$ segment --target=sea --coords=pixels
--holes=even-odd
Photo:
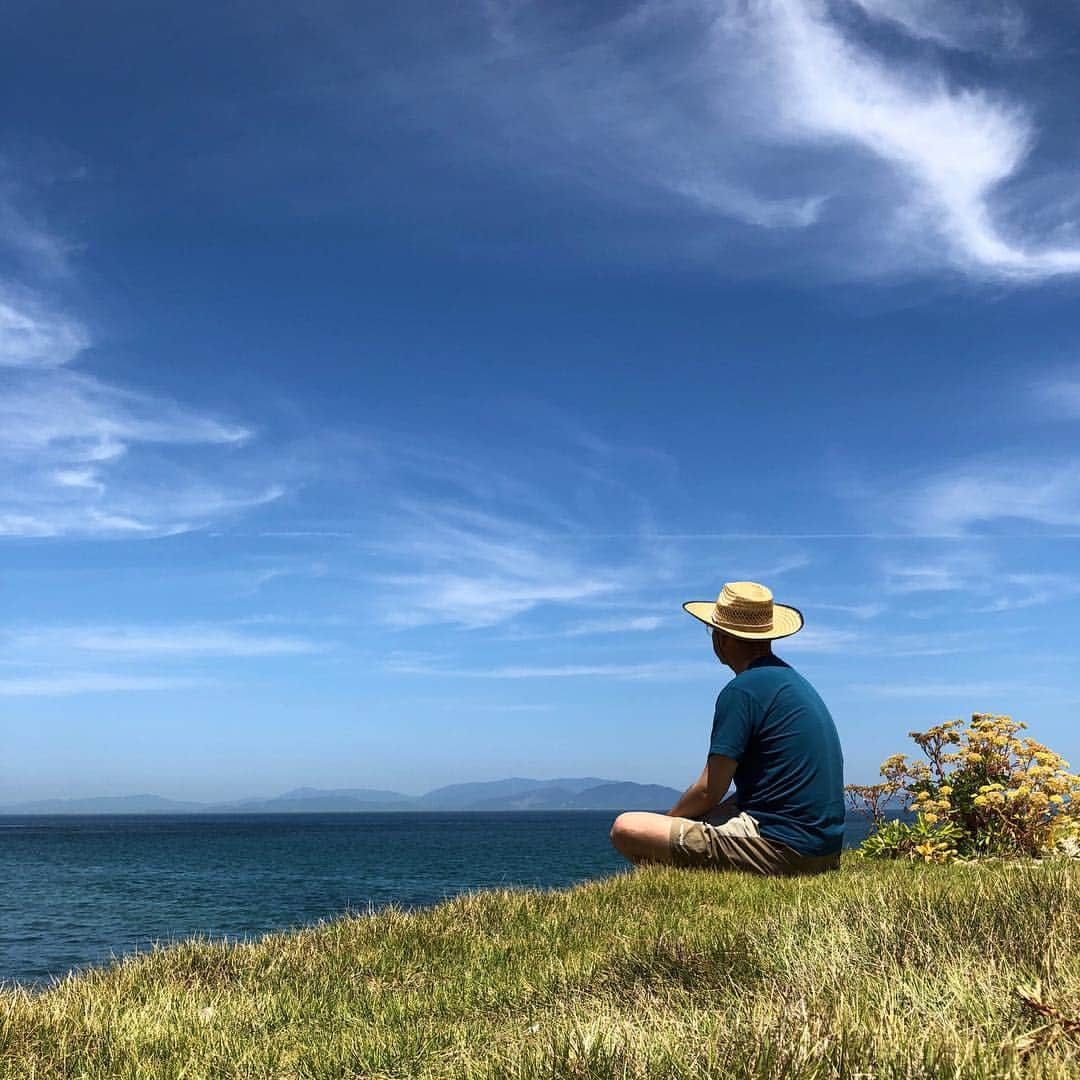
[[[352,913],[371,913],[389,905],[417,909],[469,891],[494,888],[560,888],[626,871],[626,864],[609,845],[611,811],[484,812],[178,815],[0,816],[0,986],[45,987],[65,974],[163,944],[196,936],[239,941]],[[848,823],[846,846],[857,844],[867,833],[866,822],[855,818]]]

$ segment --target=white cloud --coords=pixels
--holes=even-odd
[[[36,276],[62,278],[70,273],[70,257],[75,249],[73,244],[45,228],[20,205],[20,195],[26,195],[14,178],[19,168],[0,154],[0,241],[5,252],[13,256],[15,261]]]
[[[278,635],[252,634],[204,624],[182,624],[171,626],[112,626],[46,627],[10,630],[5,633],[8,656],[31,653],[38,656],[55,652],[69,656],[73,653],[106,654],[121,656],[126,660],[177,657],[258,657],[308,654],[323,651],[327,645],[309,639]]]
[[[101,693],[142,692],[185,689],[208,685],[206,680],[199,679],[133,675],[94,672],[90,673],[63,673],[44,676],[0,678],[0,697],[62,697]]]
[[[468,628],[491,626],[523,615],[541,604],[580,602],[610,591],[614,585],[600,580],[585,579],[563,572],[563,580],[556,582],[511,575],[485,576],[481,570],[474,576],[442,572],[408,575],[386,575],[379,578],[380,583],[396,588],[397,601],[386,612],[386,621],[395,626],[408,627],[439,623],[453,623]]]
[[[857,632],[833,628],[808,626],[791,637],[777,641],[774,647],[777,652],[787,651],[813,653],[842,653],[855,651],[863,640],[863,635]]]
[[[875,618],[886,610],[886,606],[879,602],[869,602],[861,604],[847,604],[823,602],[816,602],[812,605],[813,610],[832,611],[853,616],[860,620],[867,620]],[[812,606],[807,605],[808,609]]]
[[[386,669],[392,673],[420,676],[488,679],[501,680],[584,678],[601,678],[617,680],[646,680],[675,681],[707,675],[717,663],[706,660],[697,663],[665,662],[525,665],[509,665],[487,668],[455,668],[433,665],[424,661],[398,659],[387,662]]]
[[[0,291],[0,367],[58,367],[70,362],[89,345],[89,335],[79,323],[60,313],[48,311],[28,298],[17,299],[13,292]]]
[[[951,701],[959,698],[984,710],[994,699],[1019,693],[1028,693],[1031,689],[1030,683],[999,681],[932,681],[914,680],[909,683],[879,683],[854,685],[848,688],[856,693],[873,697],[904,699],[938,699]]]
[[[586,529],[530,484],[502,485],[495,474],[487,497],[467,491],[457,494],[455,501],[422,500],[404,495],[400,486],[388,499],[384,541],[377,546],[388,569],[369,576],[383,590],[380,603],[383,622],[392,626],[455,625],[469,630],[490,627],[514,621],[521,630],[536,629],[531,621],[542,607],[581,608],[601,599],[630,601],[643,583],[664,573],[663,558],[624,555],[617,565],[596,558]],[[490,494],[502,488],[501,498]]]
[[[1057,573],[1024,572],[1004,574],[996,583],[993,598],[977,611],[991,613],[1022,609],[1062,602],[1070,602],[1080,594],[1080,579],[1072,575]]]
[[[978,549],[965,542],[964,550],[948,552],[919,562],[892,559],[883,561],[880,567],[887,594],[910,597],[910,608],[904,613],[910,618],[972,617],[976,615],[1020,610],[1059,603],[1069,603],[1080,594],[1080,576],[1069,573],[1032,570],[1008,565],[1001,556],[992,557],[989,548]],[[941,643],[940,635],[934,635],[934,642]]]
[[[90,345],[90,335],[80,323],[8,289],[0,292],[0,369],[6,368],[0,403],[0,537],[99,536],[154,536],[188,530],[227,514],[275,499],[283,492],[280,484],[238,476],[232,461],[219,457],[211,463],[198,453],[201,448],[233,449],[252,439],[250,430],[189,409],[164,398],[116,386],[68,367]]]
[[[926,40],[946,47],[963,50],[1001,49],[1015,46],[1025,29],[1025,19],[1022,10],[1007,0],[880,0],[851,0],[871,17],[891,23],[913,38]]]
[[[1075,372],[1060,372],[1060,373],[1040,379],[1031,384],[1029,392],[1041,415],[1061,419],[1080,419],[1080,375]]]
[[[245,427],[157,395],[122,386],[79,369],[95,342],[85,320],[72,313],[59,297],[72,279],[71,246],[19,208],[15,195],[25,193],[16,183],[11,164],[0,156],[0,253],[9,275],[17,273],[25,280],[0,280],[0,537],[145,537],[165,535],[200,527],[225,515],[276,499],[284,492],[281,482],[270,480],[240,448],[253,441],[253,433]]]
[[[660,193],[704,212],[773,231],[812,228],[820,221],[822,242],[844,247],[848,272],[872,274],[888,269],[939,269],[944,262],[973,274],[1028,279],[1080,272],[1080,248],[1040,243],[1032,222],[1045,220],[1046,191],[1036,207],[1026,207],[1016,188],[1007,221],[996,203],[1006,186],[1022,176],[1041,131],[1031,106],[984,83],[953,86],[940,50],[1014,48],[1023,32],[1023,19],[1009,2],[931,4],[928,0],[855,0],[866,16],[862,23],[822,0],[772,0],[751,5],[738,0],[650,0],[595,28],[570,31],[540,4],[485,4],[491,20],[491,55],[470,58],[468,79],[457,61],[433,76],[445,80],[440,102],[468,101],[468,122],[495,124],[477,144],[565,180],[569,177],[615,201],[646,201]],[[919,41],[919,51],[887,49],[865,30],[868,22]],[[1062,191],[1062,217],[1068,218],[1067,191]],[[724,252],[721,243],[703,249]]]
[[[637,616],[625,615],[583,620],[567,628],[564,632],[564,636],[571,637],[605,634],[616,634],[654,631],[666,622],[670,621],[658,616],[643,615]]]
[[[578,604],[614,591],[617,581],[582,562],[554,540],[532,537],[519,519],[434,503],[427,507],[403,501],[395,520],[394,552],[420,568],[412,572],[379,574],[378,583],[390,589],[383,615],[388,624],[401,627],[451,623],[470,629],[491,626],[521,617],[543,604]]]
[[[951,90],[942,72],[900,68],[849,37],[828,17],[826,7],[794,0],[779,0],[769,8],[776,14],[767,36],[773,51],[784,121],[791,134],[815,141],[846,140],[892,166],[910,184],[908,210],[951,244],[954,258],[966,267],[1010,275],[1034,277],[1080,271],[1080,249],[1038,249],[1007,239],[992,216],[991,197],[998,186],[1019,172],[1037,135],[1034,123],[1023,107],[985,90]]]
[[[447,102],[469,97],[469,119],[495,125],[499,137],[481,130],[476,146],[522,162],[534,175],[547,173],[557,181],[575,180],[606,200],[648,209],[673,200],[694,212],[724,216],[763,230],[802,230],[819,220],[829,194],[796,189],[782,173],[772,170],[772,151],[759,141],[738,138],[738,123],[733,123],[731,66],[700,47],[718,13],[711,4],[640,4],[590,32],[570,35],[543,5],[513,1],[485,4],[491,30],[487,56],[453,61],[426,76],[444,80]],[[753,94],[738,97],[738,117],[754,129],[764,124],[770,107]],[[459,122],[453,126],[458,141],[467,135]],[[654,48],[660,40],[670,48],[665,52]]]
[[[887,562],[883,568],[885,576],[885,588],[889,593],[900,594],[931,592],[953,592],[966,588],[969,580],[968,576],[952,562],[914,563]]]
[[[985,459],[960,464],[940,472],[915,486],[892,502],[893,513],[914,533],[960,537],[978,527],[1009,520],[1041,526],[1075,528],[1080,526],[1080,468],[1074,460],[1023,460]]]

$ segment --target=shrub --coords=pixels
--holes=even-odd
[[[883,782],[871,785],[849,785],[846,789],[853,809],[871,816],[875,829],[859,849],[861,854],[879,857],[904,857],[934,862],[985,857],[1040,857],[1058,848],[1075,854],[1080,836],[1080,776],[1068,773],[1069,763],[1034,739],[1018,734],[1028,726],[1003,715],[975,713],[965,728],[963,720],[952,720],[923,731],[908,733],[922,751],[922,759],[910,760],[904,753],[891,756],[880,767]],[[901,816],[889,821],[890,809]]]

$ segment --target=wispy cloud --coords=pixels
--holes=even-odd
[[[88,332],[79,323],[63,314],[45,308],[26,295],[0,291],[0,367],[37,367],[50,368],[62,366],[70,362],[90,344]]]
[[[967,51],[980,51],[1015,47],[1021,39],[1026,23],[1022,9],[1007,0],[951,0],[947,4],[935,0],[851,0],[870,16],[886,23],[892,23],[910,37],[926,40],[949,48]]]
[[[491,626],[519,617],[544,604],[574,605],[613,592],[619,587],[616,577],[582,561],[575,553],[544,537],[531,537],[518,518],[488,512],[480,513],[455,506],[402,503],[397,519],[394,546],[398,556],[421,568],[410,572],[380,574],[375,579],[386,591],[384,618],[391,625],[402,627],[452,623],[470,629]]]
[[[881,565],[885,592],[908,601],[907,617],[939,617],[945,612],[971,616],[1012,611],[1070,601],[1080,593],[1080,576],[1062,572],[1048,572],[1010,566],[1001,556],[993,556],[988,549],[969,548],[920,561],[885,560]]]
[[[459,60],[432,74],[444,81],[450,98],[469,96],[473,120],[480,117],[500,131],[493,149],[561,182],[571,177],[605,199],[648,210],[662,196],[698,213],[718,214],[764,230],[802,230],[819,219],[826,196],[823,192],[794,190],[769,170],[771,155],[763,143],[740,139],[728,109],[718,107],[732,88],[730,74],[713,50],[699,47],[719,13],[708,3],[667,5],[640,3],[584,31],[573,32],[538,3],[485,2],[489,22],[488,49],[480,65],[470,56],[467,80]],[[740,101],[741,118],[752,128],[768,116],[768,107],[759,110],[753,95]],[[663,40],[666,51],[653,47]]]
[[[598,678],[617,680],[646,680],[671,681],[708,675],[716,664],[706,659],[695,663],[674,661],[668,662],[510,665],[472,668],[445,666],[424,661],[399,658],[388,662],[385,668],[390,672],[415,676],[465,678],[504,680],[535,679]]]
[[[808,626],[792,637],[776,642],[775,648],[777,652],[788,651],[796,653],[840,653],[857,651],[858,647],[865,637],[860,632],[835,628]]]
[[[1003,681],[933,681],[913,681],[909,683],[878,683],[853,685],[848,689],[860,695],[885,698],[936,699],[951,701],[959,699],[970,705],[971,702],[987,704],[1006,696],[1030,692],[1031,684]]]
[[[8,255],[28,273],[45,278],[63,278],[71,272],[71,258],[76,246],[70,241],[45,228],[33,213],[24,204],[26,193],[24,185],[20,184],[20,162],[0,154],[0,236],[4,255]]]
[[[640,633],[654,631],[671,620],[659,616],[645,615],[633,616],[627,615],[583,620],[571,625],[563,631],[563,636],[572,637],[619,633]]]
[[[1028,388],[1032,399],[1040,415],[1057,419],[1080,419],[1080,371],[1073,369],[1059,371],[1033,381]]]
[[[804,133],[810,141],[847,140],[892,167],[907,192],[907,225],[917,221],[949,242],[954,260],[970,269],[1032,277],[1080,271],[1080,248],[1039,248],[1008,238],[993,216],[991,200],[996,188],[1019,172],[1036,138],[1036,127],[1024,107],[988,90],[952,90],[941,69],[920,70],[888,60],[848,34],[829,15],[827,6],[788,0],[769,6],[775,17],[765,36],[773,56],[785,121],[792,134]],[[881,3],[870,5],[878,15],[892,15],[898,26],[911,27],[910,6]]]
[[[949,51],[1018,48],[1025,22],[1012,3],[935,4],[921,0],[856,0],[849,6],[814,0],[643,2],[586,25],[553,16],[543,4],[487,1],[489,36],[483,57],[456,58],[424,74],[442,87],[436,104],[425,94],[423,108],[443,108],[467,98],[466,123],[452,125],[459,141],[477,124],[476,146],[586,186],[608,200],[681,203],[686,211],[772,231],[819,229],[823,246],[839,235],[853,273],[955,266],[975,275],[1029,279],[1080,272],[1080,248],[1040,238],[1047,193],[1029,206],[1014,182],[1025,176],[1041,132],[1033,107],[989,82],[953,86],[944,58]],[[1067,188],[1062,188],[1060,228],[1071,226]],[[399,85],[399,94],[417,108],[414,89]],[[1012,184],[1007,215],[999,197]],[[905,38],[920,49],[895,46]],[[688,238],[686,250],[703,249]]]
[[[828,602],[813,602],[813,610],[829,611],[852,616],[860,620],[867,620],[875,618],[886,610],[886,605],[880,602],[868,602],[860,604],[848,604]]]
[[[6,631],[1,636],[9,653],[32,653],[37,655],[59,653],[111,654],[129,660],[177,657],[268,657],[309,654],[323,651],[329,647],[326,643],[292,636],[257,634],[202,624],[183,624],[176,626],[99,626],[25,628]]]
[[[0,286],[0,537],[111,536],[153,536],[186,531],[222,517],[279,498],[283,485],[251,475],[246,460],[236,458],[237,449],[253,439],[250,429],[188,408],[165,398],[122,387],[71,368],[91,346],[91,334],[81,322],[23,289]]]
[[[978,528],[1010,521],[1045,527],[1080,528],[1080,469],[1074,459],[1012,455],[959,462],[916,482],[907,489],[893,492],[886,507],[884,500],[877,510],[894,516],[899,526],[916,534],[960,537],[972,533]]]
[[[0,697],[64,697],[88,694],[144,692],[187,689],[209,685],[206,679],[201,679],[104,673],[100,672],[83,672],[79,673],[61,673],[42,676],[20,677],[0,677]]]
[[[1061,573],[1027,572],[1003,574],[998,580],[992,598],[978,611],[989,613],[1008,611],[1070,601],[1080,595],[1080,576]]]
[[[581,633],[596,632],[581,625],[609,617],[611,603],[636,605],[635,618],[650,615],[640,595],[641,588],[670,576],[671,550],[653,537],[648,507],[637,492],[632,511],[620,488],[628,458],[639,477],[644,466],[637,451],[605,443],[602,455],[576,448],[573,453],[558,443],[545,451],[544,468],[538,468],[535,453],[514,468],[508,459],[485,470],[483,451],[439,454],[430,445],[422,457],[407,451],[396,461],[388,454],[379,483],[385,509],[366,547],[377,554],[382,568],[368,575],[379,591],[378,606],[384,623],[398,627],[445,625],[474,630],[514,622],[520,631],[538,630],[535,620],[550,612],[573,617]],[[636,532],[627,531],[618,545],[606,544],[595,536],[614,499],[627,526],[638,525]],[[654,453],[652,467],[669,468],[669,462]],[[544,619],[543,633],[558,629]],[[564,498],[568,487],[576,493],[574,501]],[[430,497],[432,486],[440,490],[439,498]]]
[[[915,593],[960,591],[968,587],[971,578],[951,561],[941,561],[928,563],[894,562],[887,562],[883,568],[885,579],[885,588],[889,593],[901,595]]]

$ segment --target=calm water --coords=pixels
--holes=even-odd
[[[516,886],[555,888],[619,872],[625,865],[607,842],[612,812],[559,813],[401,813],[296,815],[0,817],[0,980],[40,984],[55,976],[160,942],[196,935],[243,938],[394,903],[409,907],[428,905],[470,889]],[[849,842],[861,837],[857,823],[850,829]]]

